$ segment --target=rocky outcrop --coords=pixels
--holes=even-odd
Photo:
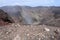
[[[7,13],[0,9],[0,25],[6,25],[13,22],[10,17],[9,17]]]
[[[30,24],[33,25],[31,24],[38,25],[43,25],[43,24],[51,26],[60,26],[59,23],[60,25],[60,7],[41,7],[43,6],[35,7],[23,6],[3,6],[5,7],[1,7],[0,9],[5,10],[3,11],[7,12],[8,15],[13,19],[15,23],[19,23],[18,22],[22,24]]]
[[[19,22],[21,17],[20,14],[21,16],[20,12],[21,14],[21,7],[19,6],[4,6],[0,8],[5,11],[14,21],[15,22]]]

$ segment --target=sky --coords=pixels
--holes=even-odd
[[[31,7],[38,6],[60,6],[60,0],[0,0],[0,6],[8,6],[13,5],[11,6],[15,5],[26,6],[33,6]]]

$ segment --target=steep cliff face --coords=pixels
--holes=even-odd
[[[0,25],[3,26],[1,25],[6,25],[13,22],[13,20],[9,17],[7,13],[0,9]],[[9,20],[9,18],[10,18],[10,19]]]
[[[7,11],[7,13],[14,21],[15,22],[19,22],[20,18],[19,18],[21,11],[21,7],[19,6],[5,6],[0,8],[5,11],[6,13]]]
[[[0,7],[0,9],[4,10],[14,21],[14,22],[18,23],[18,22],[22,24],[29,24],[34,25],[32,24],[37,25],[43,25],[43,24],[51,26],[60,26],[59,23],[60,25],[60,7],[41,7],[43,6],[35,7],[23,6],[3,6],[5,7]]]

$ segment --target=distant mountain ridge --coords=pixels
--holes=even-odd
[[[60,25],[60,7],[56,7],[52,6],[48,7],[49,6],[41,6],[35,7],[23,6],[2,6],[4,7],[0,7],[0,9],[5,10],[3,11],[7,12],[7,13],[11,18],[12,16],[12,18],[15,22],[19,22],[23,24],[34,24],[37,25],[35,24],[39,25],[37,24],[42,25],[42,24],[55,26],[60,26],[59,23]]]

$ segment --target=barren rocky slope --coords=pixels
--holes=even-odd
[[[10,25],[4,26],[0,26],[0,40],[60,40],[60,28],[56,27],[49,26],[43,25],[20,25],[19,23],[15,23]]]
[[[0,40],[60,40],[60,7],[40,7],[42,6],[36,7],[22,6],[3,6],[5,7],[0,7]]]
[[[18,23],[19,22],[22,24],[35,24],[39,25],[37,24],[42,25],[43,24],[51,26],[56,26],[60,27],[59,23],[60,25],[60,7],[52,7],[54,6],[50,7],[45,7],[41,6],[35,7],[23,6],[2,6],[4,7],[0,7],[0,9],[4,10],[14,21],[14,22]]]

